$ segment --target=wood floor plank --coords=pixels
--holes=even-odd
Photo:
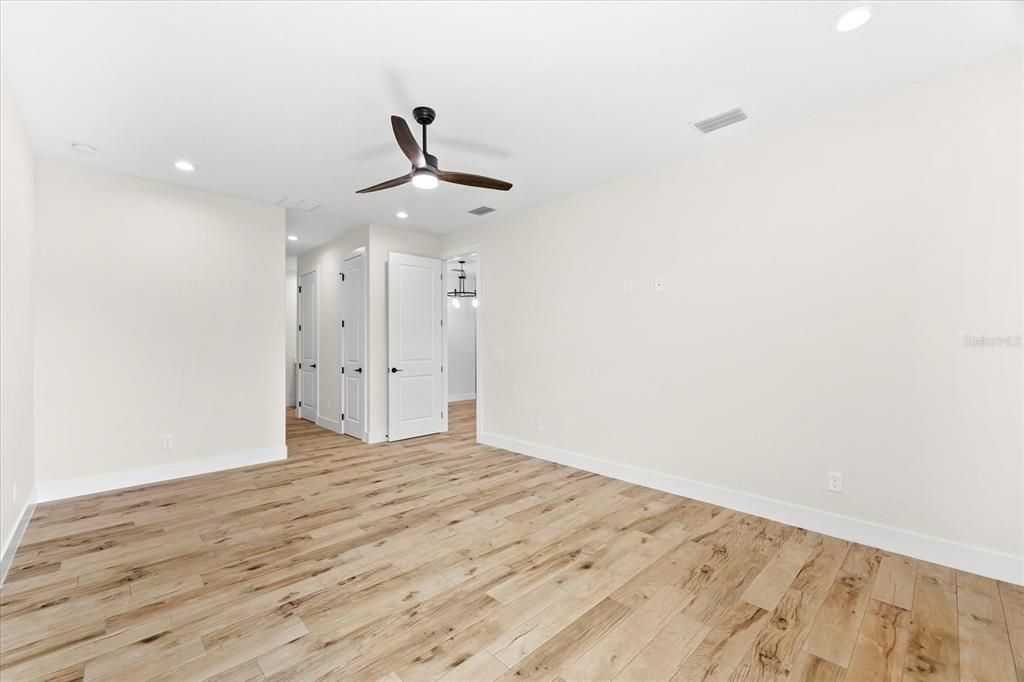
[[[848,665],[869,600],[882,556],[881,551],[855,544],[849,551],[836,580],[831,587],[812,627],[812,632],[805,645],[808,652],[844,668]]]
[[[747,650],[768,624],[768,612],[761,608],[743,601],[739,601],[725,613],[700,644],[685,660],[672,680],[676,682],[698,679],[710,681],[717,680],[727,680],[741,663]]]
[[[618,682],[662,682],[672,679],[682,664],[701,643],[710,631],[713,625],[699,621],[683,613],[676,613],[661,630],[657,632],[651,640],[625,667],[614,679]]]
[[[789,588],[812,554],[813,549],[795,542],[786,542],[742,594],[740,599],[768,611],[773,610]]]
[[[883,557],[879,567],[878,574],[872,594],[872,598],[891,604],[905,610],[909,611],[912,607],[916,575],[916,562],[910,558],[898,555],[888,554]]]
[[[846,678],[846,670],[842,667],[808,652],[804,650],[799,657],[789,677],[794,682],[843,682]]]
[[[866,682],[884,682],[901,679],[908,644],[910,612],[890,603],[872,599],[857,639],[847,676],[850,680],[862,680]]]
[[[474,402],[452,404],[448,433],[372,446],[287,416],[288,460],[38,505],[0,592],[0,679],[7,680],[248,680],[345,679],[408,682],[536,678],[649,682],[672,679],[791,680],[973,679],[1024,678],[1024,590],[775,522],[476,443]]]
[[[310,633],[300,618],[290,617],[276,624],[261,630],[251,632],[244,636],[232,639],[221,645],[207,650],[206,654],[160,673],[149,679],[170,682],[175,680],[194,679],[207,679],[227,673],[229,678],[234,678],[236,673],[240,673],[245,680],[250,673],[259,672],[260,679],[263,675],[256,662],[258,656],[276,647],[303,637]]]
[[[632,612],[615,626],[587,652],[561,673],[565,680],[589,680],[612,679],[643,649],[689,595],[673,586],[666,586],[649,600]]]
[[[749,682],[787,679],[800,656],[803,645],[810,630],[812,621],[823,599],[813,594],[789,589],[769,615],[768,624],[757,637],[732,675],[731,682]]]
[[[549,679],[559,674],[580,656],[585,653],[630,612],[626,607],[610,599],[604,599],[513,667],[504,675],[497,679],[507,682],[515,680],[534,680]]]
[[[1001,601],[998,584],[994,580],[958,571],[956,575],[960,664],[960,676],[962,681],[979,682],[986,680],[1012,680],[1016,675],[1014,660]]]
[[[1004,582],[999,582],[999,589],[1015,662],[1016,672],[1018,682],[1024,682],[1024,587],[1012,585]]]
[[[903,679],[907,682],[926,681],[931,682],[944,681],[953,682],[960,679],[960,670],[955,572],[951,569],[919,561],[911,620],[910,635]]]

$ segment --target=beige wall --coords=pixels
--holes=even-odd
[[[285,389],[280,360],[285,356],[285,306],[281,292],[285,274],[283,209],[171,185],[41,160],[36,168],[36,449],[41,498],[45,486],[53,496],[97,485],[116,488],[121,472],[143,470],[170,477],[201,468],[203,461],[232,462],[281,457],[285,451],[282,399]],[[163,449],[164,435],[174,436],[174,448]]]
[[[35,481],[33,422],[33,311],[32,262],[34,231],[34,158],[27,131],[5,75],[0,67],[0,378],[0,525],[0,555],[5,552],[33,492]]]
[[[1022,121],[1020,55],[1010,55],[939,77],[632,177],[567,197],[444,239],[443,248],[480,244],[482,431],[520,447],[581,454],[626,471],[630,467],[704,485],[703,490],[822,520],[835,528],[871,529],[931,548],[937,538],[952,554],[983,555],[1011,571],[1024,554],[1024,497],[1022,493],[1021,348],[967,348],[963,335],[1015,335],[1021,331]],[[843,494],[825,490],[829,470],[844,474]],[[664,278],[665,291],[654,292],[655,278]],[[624,295],[624,281],[632,281],[633,295]]]

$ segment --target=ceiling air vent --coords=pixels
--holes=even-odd
[[[726,112],[698,121],[693,124],[697,129],[706,134],[724,127],[746,120],[748,116],[739,107]]]
[[[302,199],[286,195],[275,204],[288,209],[293,209],[310,212],[319,208],[322,204],[319,202],[307,199]]]
[[[482,216],[490,213],[495,211],[496,209],[486,206],[481,206],[467,212],[478,216]]]

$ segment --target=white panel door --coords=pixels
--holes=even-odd
[[[388,357],[389,361],[388,412],[388,439],[392,441],[443,431],[443,413],[446,407],[442,375],[443,349],[443,264],[441,260],[390,252],[388,268]]]
[[[299,418],[316,421],[317,373],[317,359],[316,272],[310,272],[302,275],[300,279],[298,308],[300,384],[299,395]]]
[[[344,260],[343,269],[342,298],[342,337],[343,341],[342,360],[342,391],[344,418],[344,432],[361,439],[365,438],[366,433],[365,404],[365,355],[364,260],[363,254]]]

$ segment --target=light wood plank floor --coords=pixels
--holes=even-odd
[[[195,680],[201,679],[508,680],[980,680],[1024,682],[1024,592],[1021,588],[530,458],[475,444],[473,403],[453,404],[450,434],[370,447],[297,420],[288,419],[289,461],[44,505],[37,509],[0,596],[0,669],[4,680],[40,679]]]

